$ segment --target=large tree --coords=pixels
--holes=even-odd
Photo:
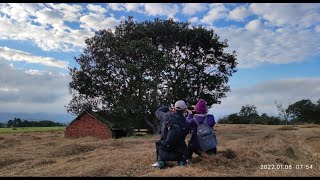
[[[249,105],[242,106],[240,110],[239,115],[242,116],[246,117],[258,115],[257,107],[255,105],[251,105],[247,104]]]
[[[169,105],[180,99],[185,99],[191,104],[195,104],[200,97],[206,99],[208,106],[219,102],[231,88],[227,85],[228,79],[236,70],[236,58],[235,52],[229,53],[223,52],[227,46],[227,40],[219,41],[219,36],[211,29],[207,29],[200,26],[191,28],[189,22],[177,22],[171,19],[167,20],[156,19],[152,21],[137,22],[131,16],[113,30],[99,30],[94,37],[86,39],[86,47],[81,55],[74,60],[81,66],[77,68],[70,68],[70,74],[72,78],[69,88],[73,98],[67,107],[68,112],[76,114],[89,107],[93,109],[105,111],[130,125],[135,124],[144,119],[153,127],[155,132],[157,128],[157,122],[153,114],[159,105]]]
[[[308,99],[304,99],[299,101],[298,101],[290,105],[289,105],[287,110],[291,112],[293,117],[295,121],[298,121],[304,123],[318,123],[319,115],[317,112],[317,104],[312,103],[312,101]]]

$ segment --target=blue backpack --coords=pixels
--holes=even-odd
[[[205,120],[200,125],[199,122],[196,120],[194,120],[198,126],[196,132],[199,144],[202,151],[206,151],[211,149],[216,148],[217,143],[216,136],[212,128],[206,124],[207,122],[207,116],[205,116]]]

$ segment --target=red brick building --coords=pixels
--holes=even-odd
[[[112,129],[114,126],[114,124],[94,112],[90,112],[84,111],[70,123],[67,127],[65,131],[65,137],[70,138],[77,138],[81,137],[90,136],[95,137],[101,139],[106,139],[111,138],[113,137],[113,133]]]

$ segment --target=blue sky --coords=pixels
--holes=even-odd
[[[218,105],[213,105],[210,111],[218,118],[231,113],[238,113],[242,105],[251,104],[257,107],[258,112],[276,115],[275,99],[284,106],[302,99],[309,99],[314,102],[320,99],[320,34],[320,3],[273,3],[229,3],[225,4],[219,3],[202,4],[194,3],[92,3],[74,3],[70,4],[58,3],[39,4],[33,3],[24,4],[18,3],[8,4],[0,2],[0,113],[12,112],[62,114],[67,112],[65,107],[70,99],[68,84],[71,80],[68,73],[68,67],[78,66],[73,57],[78,57],[85,47],[84,38],[92,37],[95,31],[102,29],[112,29],[129,16],[133,16],[138,21],[152,20],[156,18],[165,19],[172,18],[178,21],[189,21],[193,26],[201,25],[209,29],[213,29],[220,36],[220,40],[228,39],[229,47],[224,50],[228,52],[236,51],[238,63],[238,72],[234,73],[229,82],[231,89],[226,98],[221,99],[222,103]]]

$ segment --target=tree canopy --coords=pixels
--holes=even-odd
[[[86,47],[81,55],[74,60],[81,66],[77,68],[69,68],[72,79],[68,87],[73,97],[66,109],[71,113],[78,114],[88,107],[98,111],[103,111],[117,116],[119,120],[127,121],[131,125],[145,119],[152,120],[153,125],[158,124],[154,118],[154,111],[161,105],[169,105],[180,99],[184,99],[191,104],[195,104],[199,98],[205,98],[209,107],[213,104],[220,103],[220,99],[226,96],[225,93],[229,91],[228,79],[236,70],[237,65],[235,52],[229,53],[224,52],[224,48],[228,47],[227,40],[220,41],[218,35],[211,29],[207,29],[200,26],[191,28],[189,22],[177,22],[172,19],[166,20],[155,19],[151,21],[137,22],[131,17],[117,25],[114,31],[104,29],[99,31],[92,37],[85,40]]]

